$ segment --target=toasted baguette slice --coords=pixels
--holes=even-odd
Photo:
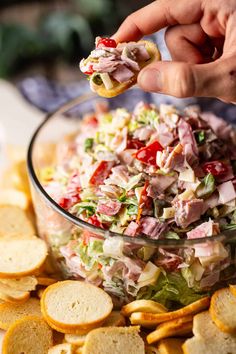
[[[195,302],[180,309],[175,311],[157,314],[137,312],[132,313],[130,318],[131,324],[137,325],[141,325],[148,328],[153,328],[160,323],[185,316],[195,314],[208,308],[210,303],[210,297],[205,297],[195,301]]]
[[[28,196],[22,191],[17,190],[12,188],[7,188],[9,189],[0,189],[0,204],[1,206],[10,205],[17,206],[23,209],[23,210],[27,210],[28,209],[30,204],[30,200]]]
[[[61,281],[49,286],[43,293],[41,300],[41,309],[45,319],[59,328],[63,330],[86,330],[102,324],[111,313],[113,305],[110,296],[101,289],[85,282],[68,280],[69,281]]]
[[[53,334],[51,329],[43,319],[36,316],[28,316],[20,319],[13,323],[10,327],[6,333],[4,337],[2,354],[17,354],[21,353],[34,354],[47,354],[49,349],[53,344]]]
[[[147,346],[145,346],[145,354],[160,354],[160,353],[157,347],[149,345]]]
[[[145,354],[144,343],[142,339],[139,335],[139,327],[133,327],[114,327],[100,328],[93,330],[87,335],[85,343],[83,349],[83,354],[132,354]]]
[[[103,327],[110,327],[125,326],[126,324],[126,322],[124,316],[118,311],[112,311],[110,315],[108,317],[103,324]]]
[[[71,344],[69,343],[62,343],[64,344],[60,344],[56,345],[49,349],[48,354],[72,354],[73,352],[73,348]]]
[[[29,276],[25,277],[16,279],[1,279],[0,281],[0,285],[1,283],[9,286],[9,287],[19,291],[32,291],[36,289],[37,283],[37,279],[33,276]]]
[[[65,334],[65,340],[66,342],[76,346],[81,347],[84,345],[86,338],[87,334],[81,335]]]
[[[59,327],[59,326],[54,324],[54,323],[47,319],[46,321],[50,327],[56,331],[57,332],[61,334],[65,334],[82,335],[86,335],[93,329],[97,328],[97,325],[91,326],[90,328],[86,329],[81,329],[69,328],[65,328]]]
[[[42,288],[38,290],[37,293],[38,298],[41,299],[42,297],[43,291],[44,293],[45,288]]]
[[[0,283],[0,299],[1,299],[7,302],[11,302],[13,303],[20,302],[24,302],[29,298],[30,294],[28,291],[19,291],[12,288],[7,285]]]
[[[55,278],[43,277],[39,276],[38,278],[37,276],[37,281],[38,285],[47,286],[51,285],[57,282],[59,280],[53,279]]]
[[[158,348],[159,354],[183,354],[182,346],[185,341],[185,339],[177,338],[169,338],[165,339],[162,339],[159,343]]]
[[[10,205],[2,205],[0,208],[0,238],[32,238],[35,234],[35,229],[32,223],[28,217],[25,211],[18,206]]]
[[[156,330],[147,335],[147,340],[148,344],[151,344],[160,340],[164,338],[176,336],[179,336],[188,334],[192,332],[193,317],[190,315],[183,317],[165,322],[159,325]]]
[[[183,351],[184,354],[224,354],[232,354],[236,353],[236,342],[235,340],[231,341],[226,337],[221,338],[220,340],[216,340],[212,341],[206,340],[200,337],[195,337],[195,336],[191,338],[186,340],[182,347]]]
[[[214,322],[219,328],[221,330],[228,333],[236,333],[236,297],[232,293],[229,288],[224,288],[219,290],[214,293],[211,299],[210,310],[211,317]]]
[[[122,307],[121,313],[125,316],[130,316],[133,312],[137,312],[156,313],[164,313],[168,311],[163,305],[154,301],[150,300],[136,300]]]
[[[215,324],[212,319],[210,315],[209,311],[205,311],[194,316],[193,325],[193,329],[194,337],[186,341],[183,347],[184,353],[188,353],[192,354],[199,353],[209,354],[230,353],[236,353],[236,335],[222,332]]]
[[[29,275],[35,274],[36,271],[40,269],[44,262],[46,258],[47,254],[47,247],[45,242],[36,237],[31,239],[23,239],[17,240],[13,239],[9,240],[0,240],[0,249],[4,249],[4,251],[1,255],[0,260],[0,278],[17,278]]]
[[[229,285],[230,290],[233,295],[236,296],[236,285]]]
[[[113,88],[109,89],[109,90],[105,88],[104,84],[100,85],[94,85],[94,88],[97,94],[100,96],[108,98],[114,97],[126,91],[127,89],[136,84],[138,75],[139,72],[134,72],[134,76],[129,80],[128,81],[123,83],[119,83],[116,81],[112,80],[113,86],[114,84]],[[140,70],[151,63],[151,62],[161,60],[161,56],[159,51],[155,43],[148,41],[142,40],[137,43],[144,43],[147,50],[150,56],[150,59],[146,61],[140,62],[139,61]]]
[[[0,328],[4,330],[6,330],[17,320],[25,316],[34,315],[39,316],[37,317],[42,317],[39,300],[35,298],[30,298],[30,299],[23,303],[16,304],[12,304],[6,303],[0,304]]]

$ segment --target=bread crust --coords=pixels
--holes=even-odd
[[[99,96],[107,98],[111,98],[123,93],[124,92],[129,88],[134,85],[136,84],[139,72],[135,72],[133,77],[128,81],[123,83],[115,83],[115,86],[111,89],[107,90],[103,84],[101,85],[95,85],[94,87],[96,92]],[[161,60],[161,55],[156,45],[152,42],[144,40],[141,40],[136,43],[143,44],[141,43],[145,44],[147,50],[151,58],[144,62],[140,62],[139,64],[141,69],[153,62]]]

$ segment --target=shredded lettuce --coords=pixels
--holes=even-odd
[[[211,195],[214,192],[215,188],[215,179],[213,175],[209,173],[209,174],[206,175],[198,187],[197,186],[196,192],[196,196],[199,198],[205,199]]]
[[[180,273],[174,273],[166,274],[162,273],[158,279],[156,284],[142,289],[141,288],[137,296],[138,299],[151,299],[155,301],[159,302],[168,307],[173,307],[181,305],[187,305],[197,300],[206,295],[206,293],[200,293],[197,289],[193,288],[189,288],[187,282]]]

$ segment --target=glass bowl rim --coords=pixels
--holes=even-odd
[[[29,143],[27,153],[27,168],[30,181],[35,189],[49,206],[56,212],[63,216],[66,220],[79,227],[88,229],[93,233],[100,235],[105,239],[109,237],[123,238],[124,242],[137,244],[145,246],[156,247],[160,246],[168,248],[179,247],[188,247],[207,242],[213,242],[217,241],[221,242],[225,240],[230,241],[232,238],[236,240],[236,235],[234,231],[228,230],[215,236],[208,236],[203,238],[187,239],[151,239],[146,236],[140,235],[136,237],[129,236],[113,232],[113,231],[101,229],[82,220],[67,211],[54,201],[45,190],[39,180],[35,171],[33,163],[33,151],[37,138],[41,131],[51,119],[52,120],[58,115],[74,107],[73,106],[81,104],[91,99],[98,98],[100,97],[93,93],[87,93],[71,100],[64,104],[52,113],[47,114],[43,121],[36,129]]]

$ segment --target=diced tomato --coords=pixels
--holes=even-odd
[[[143,189],[141,193],[139,202],[137,218],[136,217],[136,222],[139,222],[144,208],[149,209],[152,207],[152,200],[147,194],[147,189],[149,185],[149,181],[145,181],[145,183]]]
[[[210,161],[212,162],[207,162],[203,164],[202,168],[205,173],[210,173],[214,176],[218,176],[226,174],[228,172],[228,168],[226,164],[220,161]]]
[[[98,48],[103,46],[112,48],[116,48],[117,45],[115,40],[110,38],[101,38],[98,40],[97,47]]]
[[[150,144],[138,150],[134,155],[135,158],[139,160],[145,164],[149,164],[154,166],[158,166],[156,164],[156,155],[158,151],[163,151],[163,147],[161,145],[158,141],[155,141]]]
[[[139,139],[129,138],[128,137],[127,145],[127,149],[136,149],[138,150],[145,146],[144,142],[140,141]]]
[[[86,117],[85,122],[86,124],[91,126],[92,127],[96,128],[98,124],[98,120],[96,116],[94,115],[90,115]]]
[[[102,269],[102,264],[100,263],[98,263],[98,269]]]
[[[61,197],[58,203],[63,209],[69,209],[71,205],[71,200],[70,198],[62,197]]]
[[[94,215],[90,217],[87,222],[97,227],[103,228],[103,225],[102,224],[98,219],[96,215]]]
[[[113,162],[109,161],[101,161],[98,166],[93,173],[89,181],[90,184],[97,186],[101,185],[103,182],[109,175],[114,164]]]

